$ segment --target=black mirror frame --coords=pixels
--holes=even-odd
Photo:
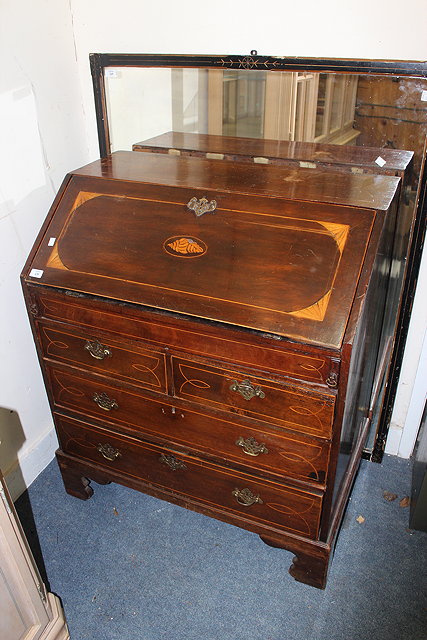
[[[239,69],[281,71],[306,71],[328,73],[364,74],[419,78],[427,79],[427,62],[382,60],[331,59],[259,56],[255,50],[248,55],[226,55],[222,56],[192,55],[174,55],[93,53],[89,56],[93,84],[100,156],[105,157],[111,152],[104,77],[104,68],[109,67],[163,67]],[[402,302],[399,314],[396,339],[393,351],[385,401],[373,452],[365,452],[365,457],[377,462],[381,462],[383,454],[394,402],[396,395],[405,346],[424,242],[427,216],[427,187],[426,144],[425,144],[416,205],[416,215],[403,289]]]

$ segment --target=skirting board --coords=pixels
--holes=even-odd
[[[18,454],[18,458],[9,469],[3,471],[6,482],[13,501],[14,501],[23,493],[54,458],[55,451],[58,447],[58,443],[53,425],[49,425],[49,428],[29,447],[24,449]]]

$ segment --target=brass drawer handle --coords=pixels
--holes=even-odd
[[[99,393],[95,392],[92,397],[93,401],[102,409],[109,411],[113,409],[118,409],[118,404],[115,399],[110,399],[106,392]]]
[[[240,393],[245,400],[249,400],[254,397],[258,397],[261,399],[265,398],[265,394],[262,390],[260,386],[254,385],[248,380],[244,380],[239,383],[235,380],[233,380],[229,390]]]
[[[111,349],[102,344],[97,340],[92,340],[94,341],[87,340],[84,347],[90,354],[94,358],[98,360],[102,360],[107,357],[111,357],[112,355]]]
[[[263,504],[262,500],[259,496],[254,494],[247,488],[240,490],[236,488],[232,491],[232,495],[236,498],[236,500],[240,505],[245,506],[250,506],[256,503]]]
[[[114,461],[115,460],[122,455],[120,452],[111,445],[107,443],[103,444],[99,443],[97,447],[97,451],[101,453],[102,456],[106,459],[110,461]]]
[[[197,217],[201,216],[208,212],[214,212],[217,206],[217,202],[214,200],[208,201],[206,197],[202,197],[201,199],[197,199],[197,198],[193,196],[187,204],[188,209],[194,212]]]
[[[331,372],[326,380],[326,384],[331,388],[336,388],[338,385],[338,377],[337,373],[333,372]]]
[[[174,455],[169,454],[171,455],[163,454],[162,452],[159,459],[161,463],[165,464],[171,469],[174,471],[179,470],[187,470],[187,467],[183,461],[177,459]]]
[[[268,450],[264,443],[258,444],[257,441],[252,437],[246,438],[246,439],[240,436],[235,443],[238,446],[240,446],[245,454],[255,457],[261,454],[268,454]]]

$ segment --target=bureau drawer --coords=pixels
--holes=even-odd
[[[35,294],[34,312],[49,320],[64,322],[81,328],[96,336],[98,332],[107,331],[112,335],[116,334],[119,340],[123,338],[142,340],[150,345],[161,350],[165,345],[169,348],[209,358],[236,362],[237,365],[253,367],[308,382],[336,388],[338,383],[339,359],[332,357],[323,351],[304,352],[295,344],[293,350],[275,336],[267,336],[223,326],[220,331],[213,325],[206,322],[203,326],[189,319],[171,318],[165,314],[158,313],[152,314],[140,308],[136,309],[93,299],[57,295],[53,292]]]
[[[331,434],[334,412],[335,396],[310,392],[302,387],[277,383],[272,381],[243,374],[233,370],[226,370],[178,358],[172,357],[174,392],[176,397],[223,409],[306,433],[322,437],[329,438]]]
[[[201,503],[214,510],[235,514],[257,523],[276,527],[313,539],[317,537],[322,500],[321,494],[303,491],[266,481],[262,481],[248,474],[230,470],[167,450],[163,448],[111,433],[65,417],[57,417],[58,433],[62,449],[66,453],[88,461],[95,462],[113,470],[141,480],[152,486],[174,493],[187,500]]]
[[[77,332],[75,328],[60,326],[60,327],[39,323],[39,334],[44,357],[76,366],[82,366],[97,373],[121,378],[131,383],[156,391],[163,393],[167,392],[165,355],[159,351],[153,351],[116,342],[103,336],[101,332],[94,333],[90,331]]]
[[[56,406],[112,423],[123,429],[133,431],[167,441],[177,447],[196,452],[222,462],[233,462],[242,467],[249,467],[255,472],[263,472],[324,485],[329,460],[330,442],[320,439],[316,439],[302,435],[295,436],[274,428],[264,428],[247,424],[241,418],[241,424],[223,419],[186,408],[178,408],[167,403],[145,398],[141,395],[70,372],[52,368],[50,374]],[[104,409],[94,399],[95,395],[104,400]],[[108,399],[112,405],[108,409]]]
[[[166,419],[166,409],[168,405],[160,401],[156,402],[146,398],[136,391],[122,389],[119,384],[111,384],[109,380],[96,379],[75,371],[64,370],[50,365],[47,369],[51,384],[55,407],[63,408],[128,428],[140,429],[145,420],[148,424]]]

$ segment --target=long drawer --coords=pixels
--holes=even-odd
[[[307,382],[336,388],[338,383],[339,360],[322,351],[310,353],[302,351],[298,345],[293,345],[292,350],[284,341],[278,340],[273,336],[255,335],[246,331],[224,327],[219,337],[217,327],[176,318],[172,319],[163,313],[159,318],[142,310],[121,306],[119,309],[111,304],[94,299],[84,299],[60,296],[52,292],[34,295],[34,313],[39,314],[41,318],[63,322],[82,328],[90,334],[96,336],[98,332],[106,331],[117,336],[120,341],[124,338],[141,340],[157,349],[161,350],[166,347],[215,359],[222,359],[235,362],[243,366],[254,367]]]
[[[192,451],[223,462],[236,463],[242,467],[250,467],[253,471],[292,478],[324,486],[329,461],[330,443],[326,440],[288,433],[281,429],[269,428],[251,424],[243,419],[240,424],[201,412],[196,409],[182,408],[122,388],[117,384],[107,383],[76,372],[49,367],[49,375],[51,379],[55,405],[58,410],[64,409],[114,425],[116,429],[139,433],[169,442],[185,451]]]
[[[237,413],[306,433],[327,438],[331,437],[335,399],[334,394],[316,393],[305,388],[288,384],[282,384],[261,378],[245,375],[238,371],[221,369],[207,365],[172,357],[172,365],[175,396],[221,409],[225,409]]]
[[[153,486],[175,492],[183,497],[222,511],[243,515],[252,521],[275,527],[313,539],[317,537],[322,500],[322,494],[297,489],[258,479],[251,475],[217,466],[155,445],[144,443],[58,415],[56,419],[61,447],[64,452],[88,461],[94,462],[141,480]]]
[[[39,323],[39,333],[43,351],[45,357],[69,364],[82,367],[104,375],[113,376],[149,389],[163,393],[167,393],[166,364],[165,354],[160,351],[150,350],[121,341],[117,342],[109,337],[105,337],[101,331],[79,331],[74,327],[53,324]]]

